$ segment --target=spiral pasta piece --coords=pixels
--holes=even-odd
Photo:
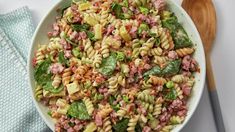
[[[150,103],[146,102],[142,102],[142,105],[144,108],[148,113],[152,113],[154,110],[154,105]]]
[[[155,40],[154,38],[151,38],[147,40],[146,43],[142,44],[144,45],[140,48],[140,55],[143,56],[147,55],[149,50],[153,47]]]
[[[118,84],[122,86],[123,87],[125,87],[126,83],[126,81],[125,77],[121,76],[123,75],[118,75]]]
[[[93,57],[96,53],[96,52],[91,44],[91,43],[90,39],[85,39],[87,40],[83,40],[84,49],[86,52],[87,57],[91,59],[92,57],[93,59]]]
[[[109,88],[108,92],[111,93],[115,93],[118,89],[118,77],[116,76],[114,76],[109,79],[108,80],[109,83],[108,88]]]
[[[154,63],[159,65],[163,65],[164,64],[168,61],[168,57],[162,56],[154,56]]]
[[[107,117],[103,120],[104,124],[103,122],[103,128],[104,132],[112,132],[112,127],[111,122],[109,117]]]
[[[62,81],[63,85],[65,85],[69,84],[69,83],[71,79],[71,75],[72,73],[70,68],[66,68],[63,72],[62,77]]]
[[[128,125],[127,131],[130,132],[135,132],[135,127],[138,121],[140,116],[139,115],[135,115],[131,118],[130,119]]]
[[[56,74],[53,80],[52,85],[54,88],[58,88],[60,86],[62,79],[61,75],[57,74]]]
[[[35,91],[35,97],[37,101],[40,101],[43,97],[43,90],[42,86],[38,85],[37,84]]]
[[[161,132],[170,132],[173,128],[173,126],[171,125],[166,125],[168,126],[164,126],[160,131]]]
[[[150,56],[161,56],[163,51],[162,48],[159,47],[151,49],[149,53],[150,53]]]
[[[109,55],[109,44],[107,43],[106,42],[107,37],[104,37],[103,42],[102,40],[101,53],[103,57],[103,58],[107,58]]]
[[[92,114],[94,110],[94,107],[90,99],[90,98],[85,97],[84,99],[83,97],[83,101],[87,109],[89,115],[93,115]]]
[[[160,29],[159,32],[161,44],[161,46],[163,49],[167,50],[171,47],[170,46],[168,38],[168,35],[166,29]]]
[[[139,99],[139,100],[153,104],[154,102],[154,96],[151,96],[150,94],[151,90],[147,89],[143,91],[138,93],[137,95],[137,99]]]
[[[186,85],[192,88],[194,86],[195,80],[192,78],[190,78],[186,83]]]
[[[179,116],[172,116],[170,119],[170,123],[174,125],[177,124],[181,124],[183,122],[184,118]]]
[[[106,106],[100,110],[97,114],[98,114],[103,118],[107,117],[112,111],[112,109],[109,105],[107,106]]]
[[[157,99],[154,106],[153,116],[156,118],[160,115],[158,114],[161,114],[162,106],[163,99],[161,97],[157,98]]]
[[[118,110],[116,115],[121,118],[122,118],[127,114],[127,110],[124,108],[120,108],[122,109]]]
[[[36,55],[36,64],[38,64],[42,63],[45,59],[46,57],[44,52],[46,51],[47,46],[45,45],[40,45],[40,48],[37,50]]]
[[[94,57],[93,66],[97,68],[99,68],[102,62],[102,55],[100,54],[96,54]]]
[[[183,99],[183,92],[177,83],[176,85],[175,83],[175,88],[177,95],[177,96],[179,99]]]
[[[163,85],[167,82],[165,78],[161,77],[154,76],[150,76],[149,82],[154,85]]]
[[[188,81],[189,79],[189,78],[183,75],[176,75],[174,76],[170,79],[174,82],[179,83],[183,83]]]
[[[49,43],[47,47],[47,49],[49,52],[52,51],[57,50],[61,50],[62,49],[62,45],[59,43],[60,39],[60,38],[51,38]]]
[[[150,81],[148,79],[147,81],[143,81],[142,88],[143,89],[148,89],[152,87],[152,85]]]
[[[194,51],[194,49],[192,48],[180,48],[182,49],[177,49],[176,52],[177,53],[179,57],[183,57],[187,55],[191,55]]]

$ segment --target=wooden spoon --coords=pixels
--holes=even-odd
[[[216,34],[216,25],[217,23],[216,18],[216,14],[214,6],[212,2],[212,0],[183,0],[182,6],[191,17],[196,25],[197,28],[200,34],[201,38],[203,42],[206,58],[206,64],[207,84],[208,88],[212,107],[214,117],[216,125],[217,131],[220,132],[225,132],[225,129],[222,116],[221,110],[217,93],[215,83],[212,67],[210,59],[210,54]]]

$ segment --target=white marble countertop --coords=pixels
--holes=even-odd
[[[223,114],[224,118],[225,125],[227,132],[235,132],[235,102],[234,104],[235,98],[235,89],[233,84],[235,73],[235,50],[234,52],[235,46],[235,15],[233,14],[235,11],[235,0],[214,0],[215,8],[216,6],[218,24],[217,37],[215,41],[215,45],[212,52],[212,58],[211,56],[215,76],[217,87]],[[213,118],[210,104],[208,96],[207,88],[205,88],[202,98],[198,107],[195,113],[187,125],[183,128],[182,132],[216,132],[215,125]],[[58,0],[0,0],[0,14],[6,13],[20,7],[27,5],[32,12],[34,23],[36,26],[42,18],[49,10]]]

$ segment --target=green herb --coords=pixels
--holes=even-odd
[[[93,36],[95,36],[93,32],[89,31],[86,31],[88,38],[92,41],[96,41],[95,37]]]
[[[91,81],[89,80],[84,83],[84,88],[87,89],[91,88]]]
[[[142,129],[139,123],[137,123],[135,127],[135,132],[142,132]]]
[[[174,60],[169,62],[167,66],[162,70],[162,74],[165,75],[169,76],[170,75],[174,75],[178,73],[180,69],[181,61],[182,60],[177,59],[179,60]]]
[[[64,52],[62,50],[61,53],[60,51],[58,55],[59,61],[58,59],[59,63],[61,63],[63,65],[67,65],[68,66],[69,65],[69,61],[64,57]]]
[[[81,101],[76,101],[78,102],[73,102],[70,106],[68,110],[68,115],[70,115],[72,117],[77,118],[81,120],[89,120],[90,118],[90,117],[87,111],[85,104]]]
[[[164,19],[162,22],[163,27],[168,28],[170,31],[174,41],[175,45],[175,49],[181,48],[188,47],[192,46],[192,43],[183,27],[182,26],[178,21],[176,16],[172,13],[172,14],[167,13],[169,14],[165,14]]]
[[[129,119],[127,118],[123,118],[123,119],[117,122],[113,127],[114,132],[126,132],[126,130],[128,126]]]
[[[72,24],[71,26],[73,30],[78,31],[85,31],[89,30],[90,26],[90,25],[85,23],[85,24],[80,25],[82,24]]]
[[[49,81],[45,84],[43,85],[43,89],[50,92],[55,94],[60,92],[64,89],[63,85],[61,85],[57,88],[54,88],[52,85],[52,81],[51,80]]]
[[[171,88],[169,93],[166,94],[165,98],[171,100],[175,100],[177,97],[177,93],[175,89],[176,88]]]
[[[158,66],[156,66],[154,67],[148,71],[143,74],[145,80],[147,80],[148,79],[150,75],[162,75],[161,70],[162,69]]]
[[[94,100],[102,100],[104,97],[102,94],[96,93],[94,97]]]
[[[46,60],[39,64],[35,69],[34,77],[38,84],[40,85],[44,85],[47,81],[51,79],[52,74],[50,73],[48,73],[48,69],[51,64],[51,63],[50,59],[46,59]]]
[[[116,67],[116,63],[117,61],[115,57],[115,55],[111,55],[107,58],[102,59],[102,62],[99,70],[103,75],[110,76],[114,71]]]
[[[114,106],[114,101],[117,99],[115,97],[111,95],[109,98],[109,103],[114,110],[117,111],[120,109],[120,105],[119,104],[115,105]]]
[[[69,37],[64,33],[66,32],[62,32],[61,31],[60,36],[63,38],[69,43],[75,46],[77,46],[77,44],[76,43],[71,41]]]
[[[117,61],[124,61],[125,59],[125,54],[122,52],[116,52],[116,57]]]
[[[72,54],[76,57],[80,59],[81,59],[81,51],[80,53],[79,49],[75,48],[72,49]]]
[[[46,113],[50,116],[52,116],[52,111],[50,110]]]
[[[123,0],[123,6],[128,7],[129,7],[129,5],[128,0]]]
[[[144,23],[140,24],[140,25],[137,32],[138,34],[142,34],[143,31],[147,31],[148,33],[149,27],[146,23]]]
[[[123,101],[126,101],[124,102],[129,103],[129,97],[125,95],[122,96]]]
[[[149,9],[145,7],[140,6],[139,8],[140,12],[146,15],[149,13]]]
[[[61,16],[63,16],[66,9],[67,9],[71,6],[67,6],[67,7],[62,8],[61,12]]]
[[[111,5],[111,9],[114,13],[117,18],[122,19],[127,19],[132,18],[130,17],[134,14],[128,9],[128,12],[126,13],[123,12],[122,7],[123,7],[121,4],[125,5],[124,6],[128,6],[127,3],[129,2],[125,3],[127,2],[119,4],[118,3],[114,3]]]
[[[174,86],[174,82],[173,81],[169,81],[166,83],[166,87],[169,88],[173,88]]]

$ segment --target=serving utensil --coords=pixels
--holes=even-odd
[[[225,132],[225,129],[222,115],[218,96],[215,83],[212,66],[210,59],[210,55],[213,44],[216,34],[216,25],[217,25],[215,8],[214,7],[212,0],[183,0],[182,5],[182,6],[191,17],[193,20],[200,34],[204,47],[206,59],[206,66],[207,82],[207,86],[209,91],[209,95],[212,107],[212,109],[216,126],[218,132]]]

